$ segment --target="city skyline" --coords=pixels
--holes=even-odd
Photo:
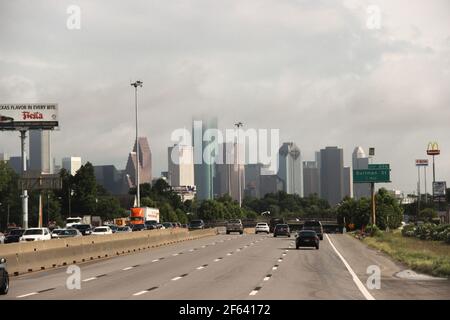
[[[438,0],[415,4],[403,0],[394,2],[380,1],[384,21],[380,30],[371,30],[366,24],[368,1],[350,1],[312,4],[269,1],[269,6],[259,5],[257,1],[208,4],[199,9],[191,0],[179,5],[160,2],[154,7],[148,3],[123,8],[118,1],[110,1],[107,6],[79,0],[83,22],[80,30],[68,30],[65,23],[67,3],[47,4],[18,1],[2,3],[5,26],[0,33],[5,42],[0,54],[0,92],[3,102],[57,102],[60,107],[60,129],[52,133],[52,154],[58,159],[74,153],[96,164],[111,164],[124,169],[129,146],[134,136],[134,96],[128,80],[138,78],[146,83],[139,93],[141,135],[149,137],[154,154],[152,175],[156,176],[167,168],[166,151],[172,130],[189,126],[193,114],[220,115],[222,127],[232,128],[236,121],[243,121],[248,128],[280,128],[280,141],[295,141],[302,151],[303,160],[313,160],[315,151],[323,147],[336,145],[345,150],[345,166],[350,165],[351,151],[357,146],[376,148],[375,162],[391,164],[392,184],[383,186],[411,192],[416,191],[415,159],[426,158],[425,150],[429,141],[437,141],[443,153],[436,158],[436,179],[450,181],[450,146],[448,125],[450,97],[446,83],[450,82],[448,55],[450,48],[450,23],[445,14],[450,11],[448,2]],[[20,154],[20,143],[16,133],[4,131],[0,136],[0,151],[15,156]],[[146,35],[145,39],[133,35],[136,27]],[[36,22],[35,16],[47,17]],[[119,22],[110,16],[120,16]],[[427,189],[431,190],[431,177]]]

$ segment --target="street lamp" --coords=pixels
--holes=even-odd
[[[242,121],[237,123],[235,123],[235,125],[237,128],[237,156],[238,174],[238,181],[239,199],[239,206],[240,208],[242,204],[241,185],[241,181],[240,166],[240,162],[239,145],[240,129],[243,125]]]
[[[136,175],[135,184],[136,182],[137,207],[140,207],[140,184],[139,169],[140,163],[139,158],[139,154],[138,133],[138,111],[137,92],[137,88],[143,86],[143,82],[139,80],[131,84],[135,89],[135,101],[136,133]]]

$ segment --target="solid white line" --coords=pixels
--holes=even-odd
[[[96,279],[96,277],[92,277],[90,278],[88,278],[81,281],[85,282],[88,282]]]
[[[258,292],[257,290],[252,290],[254,291],[251,291],[249,295],[252,296],[256,295]]]
[[[126,271],[131,269],[134,267],[127,267],[121,270]]]
[[[335,247],[327,234],[325,234],[325,235],[333,249],[344,264],[351,275],[353,280],[360,291],[367,300],[375,300],[375,299],[369,292],[365,287],[356,274],[344,258]]]
[[[143,291],[138,292],[134,294],[132,295],[134,296],[138,296],[144,294],[148,292],[149,291],[145,290]]]
[[[180,276],[176,277],[170,280],[175,281],[176,281],[182,278],[183,277],[178,277]]]
[[[34,292],[26,294],[18,296],[16,297],[18,298],[22,298],[30,296],[36,295],[39,293],[37,292]]]

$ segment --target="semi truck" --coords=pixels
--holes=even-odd
[[[136,208],[131,208],[130,217],[130,224],[133,225],[138,225],[145,224],[146,221],[156,221],[158,224],[160,220],[159,217],[159,209],[155,208],[145,207],[134,207]]]

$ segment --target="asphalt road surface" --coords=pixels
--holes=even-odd
[[[404,267],[347,235],[337,234],[326,235],[320,243],[320,250],[308,249],[295,250],[294,238],[275,238],[271,235],[236,234],[226,235],[219,235],[172,245],[133,254],[80,264],[81,276],[81,289],[68,289],[66,280],[73,275],[67,273],[67,268],[32,273],[12,278],[10,291],[7,296],[0,296],[0,299],[129,299],[187,299],[191,300],[204,299],[235,300],[256,299],[400,299],[450,299],[450,279],[411,279],[398,276]],[[370,275],[366,271],[376,265],[381,272],[380,289],[368,288],[367,281]]]

